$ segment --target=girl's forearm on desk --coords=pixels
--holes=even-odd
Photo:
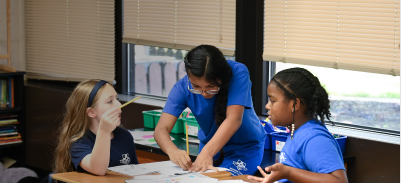
[[[83,159],[81,162],[81,167],[83,168],[87,171],[93,173],[97,175],[105,175],[109,164],[110,158],[111,132],[106,132],[99,130],[96,136],[96,139],[94,147],[91,154]]]

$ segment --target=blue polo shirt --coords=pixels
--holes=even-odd
[[[114,137],[111,139],[109,167],[117,166],[121,165],[130,164],[138,164],[137,155],[136,157],[135,147],[132,135],[125,129],[121,128],[122,127],[117,127],[113,132]],[[87,172],[79,166],[79,164],[85,156],[92,153],[96,139],[96,135],[92,131],[88,130],[84,136],[73,143],[70,150],[71,155],[71,159],[75,170],[81,172]]]
[[[289,135],[280,154],[279,162],[285,165],[309,171],[317,173],[330,173],[340,169],[345,170],[342,153],[340,148],[337,142],[331,133],[327,129],[325,126],[318,123],[314,120],[310,120],[300,127],[294,132],[293,141]]]
[[[228,99],[227,106],[234,105],[241,105],[245,107],[242,124],[237,131],[231,138],[223,148],[225,152],[233,151],[245,147],[249,146],[249,144],[257,144],[264,143],[266,133],[261,125],[253,107],[251,92],[251,82],[249,78],[249,72],[245,65],[241,63],[229,60],[226,60],[231,67],[233,75],[230,82],[228,92]],[[163,112],[168,113],[174,116],[179,117],[183,110],[188,107],[194,115],[200,127],[203,132],[202,136],[198,136],[199,140],[205,144],[211,139],[217,130],[217,126],[215,120],[215,110],[216,95],[209,99],[204,98],[201,94],[192,94],[188,89],[188,84],[191,89],[192,87],[187,76],[186,76],[177,82],[171,90],[164,108]]]

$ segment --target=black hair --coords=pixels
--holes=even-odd
[[[295,105],[296,98],[300,98],[301,104],[305,105],[307,109],[306,114],[309,119],[315,119],[318,123],[318,116],[323,125],[325,117],[330,121],[331,114],[329,110],[330,108],[330,103],[327,91],[323,88],[318,78],[311,73],[307,70],[303,68],[290,68],[279,72],[273,77],[272,82],[274,82],[284,91],[286,100],[294,100],[294,107]]]
[[[196,77],[204,78],[208,82],[221,88],[220,89],[216,97],[215,114],[215,120],[218,127],[220,126],[222,122],[226,119],[227,100],[228,92],[228,87],[232,76],[232,72],[231,67],[227,62],[224,56],[221,51],[217,48],[211,45],[199,45],[188,52],[188,53],[184,59],[185,64],[185,68],[188,76],[192,75]],[[220,81],[221,83],[217,82]]]

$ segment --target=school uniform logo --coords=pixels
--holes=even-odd
[[[284,162],[286,159],[284,156],[285,156],[285,153],[283,152],[281,152],[279,159],[280,157],[280,163]]]
[[[128,153],[126,154],[122,154],[122,159],[120,161],[121,165],[122,164],[128,165],[130,162],[129,154]]]
[[[233,165],[235,165],[237,169],[236,171],[234,168],[230,167],[229,171],[230,171],[236,175],[243,175],[241,171],[241,170],[245,171],[249,170],[246,167],[246,163],[240,160],[236,161],[233,161]]]

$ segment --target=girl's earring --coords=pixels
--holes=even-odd
[[[292,124],[291,133],[291,141],[293,139],[294,129],[294,124]]]

